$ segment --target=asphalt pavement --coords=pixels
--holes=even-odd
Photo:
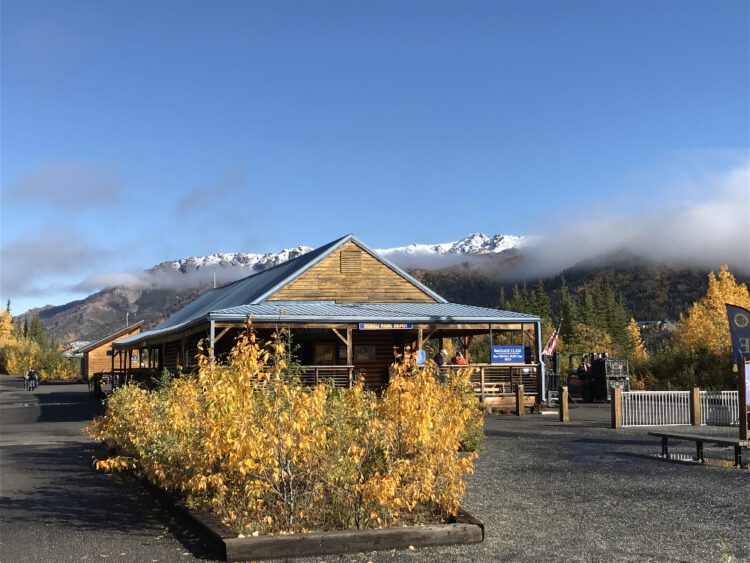
[[[0,377],[0,563],[92,561],[164,562],[205,560],[208,554],[194,535],[174,520],[137,485],[92,469],[92,458],[96,444],[82,433],[82,428],[95,416],[104,411],[101,402],[89,397],[87,385],[75,383],[43,384],[34,392],[24,391],[21,378],[4,376]]]
[[[486,448],[476,463],[476,472],[470,477],[463,507],[486,524],[486,538],[483,544],[309,558],[302,561],[577,561],[750,561],[750,471],[687,462],[659,460],[659,439],[647,436],[648,428],[614,430],[609,427],[609,405],[572,405],[570,424],[560,424],[555,416],[488,416],[485,425]],[[103,409],[100,403],[89,396],[85,384],[43,384],[36,392],[24,392],[20,378],[0,377],[0,562],[135,561],[139,562],[212,560],[199,539],[162,509],[136,484],[92,470],[91,461],[96,444],[81,433],[83,427]],[[699,427],[688,431],[735,436],[738,428]],[[714,460],[732,458],[731,449],[706,447],[705,456]],[[673,454],[688,460],[695,449],[691,444],[670,448]]]

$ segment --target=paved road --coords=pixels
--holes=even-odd
[[[82,434],[82,427],[102,410],[101,404],[88,396],[86,384],[43,384],[34,392],[25,392],[20,378],[0,376],[0,559],[1,563],[91,561],[184,561],[203,560],[205,553],[194,537],[166,514],[146,495],[136,487],[116,478],[91,470],[91,460],[94,443]]]
[[[469,481],[464,506],[487,525],[487,535],[484,544],[306,559],[311,563],[323,561],[598,561],[723,561],[750,561],[750,471],[658,460],[659,441],[646,435],[647,429],[609,429],[609,406],[605,404],[572,406],[570,424],[562,425],[553,416],[487,417],[485,429],[487,444]],[[0,563],[47,561],[183,561],[210,560],[197,539],[160,509],[140,488],[90,469],[93,444],[80,430],[102,407],[87,396],[85,385],[43,385],[34,393],[23,392],[20,379],[0,376]],[[737,428],[704,427],[690,432],[737,435]],[[706,457],[732,459],[731,450],[706,447]],[[694,446],[673,449],[689,457]]]

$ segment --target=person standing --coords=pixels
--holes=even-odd
[[[27,373],[28,377],[28,390],[31,391],[35,390],[39,384],[39,375],[37,371],[32,367],[30,367]]]

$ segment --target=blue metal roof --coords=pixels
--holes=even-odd
[[[202,295],[171,316],[156,328],[160,329],[179,326],[192,321],[206,317],[211,311],[257,302],[285,280],[296,277],[327,255],[337,247],[344,243],[348,237],[343,237],[310,252],[288,261],[236,281],[216,288]]]
[[[245,319],[249,315],[258,321],[295,322],[315,321],[336,322],[412,322],[421,323],[440,322],[495,323],[524,321],[529,322],[539,321],[538,317],[492,309],[449,303],[442,297],[378,254],[350,234],[296,258],[263,271],[214,289],[194,300],[154,329],[117,341],[117,345],[124,345],[175,332],[185,327],[210,320],[236,321]],[[349,241],[353,242],[395,272],[436,300],[437,303],[414,302],[338,304],[334,302],[266,301],[271,296]]]
[[[288,302],[274,301],[255,304],[238,306],[211,312],[205,319],[226,322],[243,322],[249,315],[254,322],[275,322],[286,324],[315,322],[340,323],[376,322],[421,323],[454,323],[471,324],[534,323],[540,321],[539,317],[520,313],[453,303],[372,303],[340,304],[332,302]],[[117,341],[118,346],[146,340],[176,331],[191,324],[187,322],[178,326],[162,327]]]
[[[293,322],[303,322],[309,320],[325,320],[331,322],[406,322],[427,323],[439,321],[444,322],[476,323],[503,322],[532,322],[540,320],[536,316],[481,307],[452,303],[435,303],[419,302],[342,304],[331,302],[283,302],[276,301],[253,305],[245,305],[212,312],[209,316],[210,320],[227,321],[244,319],[250,316],[255,320],[265,322],[277,320]]]
[[[205,317],[212,312],[242,305],[261,303],[266,299],[349,241],[353,241],[365,251],[380,260],[391,269],[424,291],[439,302],[446,302],[443,298],[377,254],[352,235],[348,235],[318,248],[308,253],[268,269],[214,289],[199,297],[171,316],[156,328],[174,327]]]

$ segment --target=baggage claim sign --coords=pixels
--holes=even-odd
[[[748,416],[750,409],[750,311],[730,304],[726,304],[734,359],[737,364],[739,377],[738,393],[740,412],[740,439],[747,440],[750,426],[750,420]]]

